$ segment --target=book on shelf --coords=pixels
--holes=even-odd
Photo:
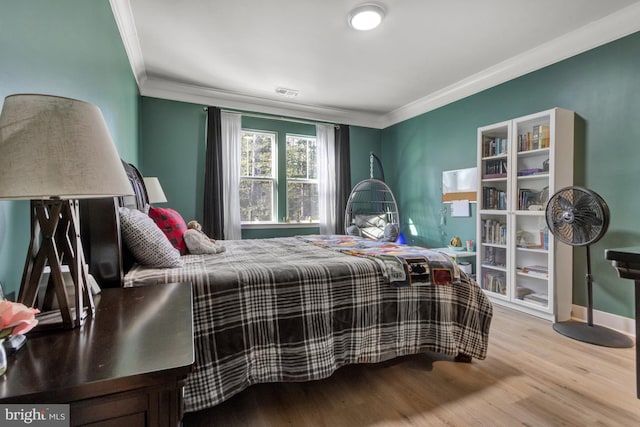
[[[499,244],[503,245],[506,244],[507,238],[507,228],[506,223],[502,223],[491,219],[482,219],[482,240],[484,243]]]
[[[505,178],[507,177],[507,173],[506,172],[504,173],[498,173],[486,174],[481,177],[484,179],[490,179],[501,178]]]
[[[490,272],[485,272],[482,279],[482,288],[494,293],[506,294],[506,279],[504,274],[497,274]]]
[[[482,157],[491,157],[501,155],[506,155],[508,147],[508,141],[506,138],[494,137],[485,137],[483,141],[482,148]]]
[[[530,266],[526,266],[522,267],[523,271],[528,272],[534,272],[548,274],[548,266],[546,265],[528,265]]]
[[[501,268],[506,268],[506,249],[488,246],[484,248],[484,254],[482,262],[483,265]]]
[[[548,295],[544,293],[531,293],[523,296],[523,300],[540,304],[547,305],[548,303]]]
[[[539,168],[531,168],[529,169],[523,169],[518,171],[518,176],[528,176],[538,174],[544,172],[543,169]]]
[[[533,149],[540,149],[549,147],[550,129],[549,125],[538,124],[533,126]]]
[[[506,210],[507,206],[507,195],[506,191],[493,187],[483,187],[483,208],[487,209]]]
[[[549,125],[538,124],[532,127],[532,132],[526,132],[518,135],[518,152],[548,148],[550,145],[550,129]]]
[[[532,205],[537,205],[540,197],[540,191],[537,191],[529,189],[520,189],[518,192],[518,210],[527,210]]]
[[[548,278],[548,274],[547,272],[543,272],[532,270],[530,270],[525,267],[521,268],[517,268],[518,272],[532,276],[542,278]]]
[[[489,175],[502,175],[499,177],[506,177],[507,173],[507,160],[503,158],[504,159],[487,160],[484,165],[483,178],[489,178],[488,174]]]

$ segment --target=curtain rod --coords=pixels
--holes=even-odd
[[[243,116],[268,119],[285,121],[297,123],[316,125],[319,124],[324,124],[331,125],[335,128],[339,129],[341,125],[331,123],[311,121],[309,120],[297,119],[279,116],[272,116],[264,114],[252,113],[247,113],[239,111],[221,109],[222,112],[228,112],[241,114]],[[208,111],[208,107],[203,107],[203,111]]]

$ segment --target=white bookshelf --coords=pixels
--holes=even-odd
[[[494,302],[553,321],[570,319],[572,300],[572,250],[571,246],[556,243],[546,227],[545,209],[548,198],[561,188],[573,183],[574,112],[557,108],[478,128],[478,183],[477,248],[477,281]]]

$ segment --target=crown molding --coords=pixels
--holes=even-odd
[[[548,42],[535,48],[497,64],[471,76],[399,108],[384,115],[381,127],[385,128],[477,93],[513,79],[555,63],[636,32],[640,30],[640,2],[619,11]]]
[[[127,54],[134,77],[139,89],[147,78],[142,52],[140,46],[134,19],[129,0],[109,0],[114,17],[124,45],[125,50]]]
[[[303,119],[340,124],[347,124],[366,127],[379,128],[382,116],[355,111],[315,106],[250,96],[194,85],[153,77],[147,77],[140,89],[140,95],[205,105],[211,105],[220,107],[267,114],[278,116],[294,117]]]
[[[359,111],[323,107],[249,96],[147,76],[141,49],[129,0],[110,0],[113,13],[141,95],[263,113],[337,123],[343,123],[379,129],[385,128],[428,112],[526,74],[628,35],[640,30],[640,3],[636,3],[619,11],[493,66],[385,114],[376,114]]]

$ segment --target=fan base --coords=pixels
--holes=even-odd
[[[553,329],[559,333],[573,339],[588,343],[607,347],[620,348],[629,348],[633,346],[633,340],[629,337],[616,331],[597,325],[590,325],[587,323],[571,321],[554,323]]]

